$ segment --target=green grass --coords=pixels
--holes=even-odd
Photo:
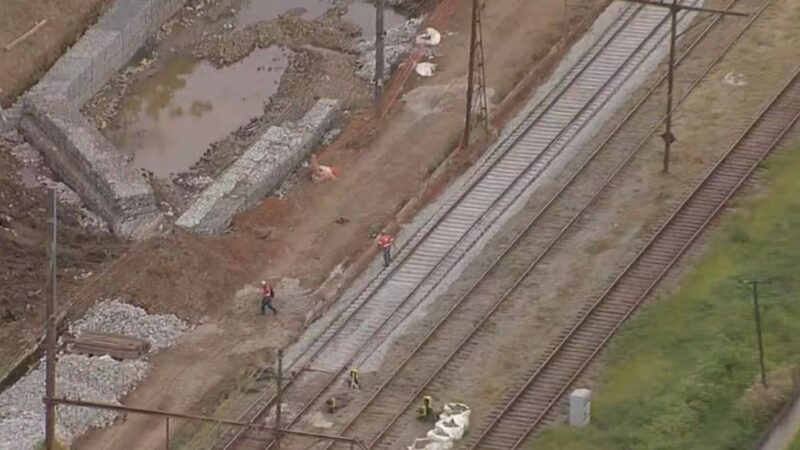
[[[592,425],[582,429],[559,427],[546,430],[533,441],[530,447],[537,450],[714,449],[738,450],[750,448],[763,432],[798,380],[800,357],[800,175],[800,142],[767,161],[767,191],[736,202],[737,212],[726,219],[707,252],[684,277],[676,291],[651,303],[623,327],[612,342],[592,407]],[[751,293],[739,280],[756,277],[770,277],[774,283],[760,289],[769,390],[761,388],[758,376],[757,350]]]
[[[798,433],[794,438],[787,449],[785,450],[800,450],[800,433]]]

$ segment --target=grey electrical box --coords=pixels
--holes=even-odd
[[[576,389],[570,394],[569,401],[569,426],[582,427],[588,425],[590,422],[591,396],[591,391],[588,389]]]

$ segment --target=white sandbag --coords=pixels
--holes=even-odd
[[[440,442],[447,442],[452,440],[448,434],[444,431],[436,427],[427,432],[426,438]]]
[[[435,439],[427,438],[417,438],[411,446],[407,447],[407,450],[450,450],[453,448],[453,444],[451,440],[444,441],[440,441]]]
[[[465,430],[463,426],[459,424],[457,424],[453,418],[450,418],[445,420],[443,419],[438,421],[436,425],[437,433],[442,434],[446,434],[450,439],[455,441],[459,440],[463,437]]]
[[[458,403],[448,403],[443,406],[443,412],[440,418],[450,419],[454,420],[455,423],[463,427],[465,431],[469,428],[469,419],[471,412],[470,408],[467,405]]]
[[[471,411],[467,405],[459,403],[448,403],[443,406],[443,411],[433,429],[428,432],[425,438],[419,438],[414,441],[412,445],[405,448],[408,450],[450,450],[454,448],[454,442],[463,438],[469,423],[469,418]]]
[[[435,69],[435,64],[427,62],[416,63],[415,72],[419,75],[425,77],[429,77],[433,76]]]
[[[441,33],[437,30],[433,28],[428,27],[422,34],[418,35],[415,41],[417,44],[430,46],[434,46],[438,45],[441,41]]]

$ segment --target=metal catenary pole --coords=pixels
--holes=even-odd
[[[282,393],[283,374],[282,369],[283,349],[279,349],[278,352],[277,371],[276,382],[276,417],[275,421],[276,433],[276,437],[275,446],[276,450],[280,450],[281,440],[281,415]]]
[[[376,111],[378,110],[383,90],[384,76],[384,14],[385,10],[384,0],[376,0],[376,24],[375,47],[375,72],[374,85],[375,83],[374,99]]]
[[[754,309],[754,319],[756,328],[759,356],[760,371],[762,384],[766,389],[767,386],[763,344],[761,320],[758,293],[758,288],[759,284],[769,284],[769,281],[761,280],[744,280],[743,283],[752,285],[752,294]]]
[[[665,144],[663,159],[663,165],[662,169],[664,173],[669,173],[669,164],[671,145],[674,141],[674,137],[672,133],[673,88],[674,86],[674,68],[675,50],[677,30],[677,17],[678,9],[677,0],[673,0],[670,10],[670,41],[668,71],[668,84],[666,122],[666,129],[663,137]]]
[[[55,396],[56,386],[56,357],[55,353],[56,343],[55,316],[55,308],[57,288],[57,196],[55,188],[52,192],[52,233],[50,247],[49,279],[51,292],[46,303],[46,366],[45,397],[44,401],[46,410],[45,419],[45,449],[50,450],[55,450],[56,434],[56,407],[52,400]]]
[[[479,9],[479,0],[472,0],[472,10],[471,31],[470,40],[468,78],[466,98],[466,110],[465,127],[463,139],[463,146],[468,146],[470,142],[470,134],[474,85],[475,77],[475,59],[476,53],[477,31]]]
[[[73,406],[118,411],[118,412],[140,414],[186,420],[197,421],[222,425],[226,425],[261,430],[272,431],[276,431],[275,427],[262,426],[240,421],[221,419],[211,417],[172,412],[154,409],[138,408],[99,402],[95,402],[60,398],[54,398],[53,403],[57,405]],[[364,450],[368,450],[368,447],[361,440],[354,438],[288,429],[281,429],[280,431],[285,434],[311,438],[322,439],[352,444]]]
[[[668,173],[670,161],[671,146],[676,139],[672,130],[673,100],[675,48],[678,36],[677,31],[677,14],[683,10],[722,15],[746,17],[748,14],[739,12],[722,10],[714,8],[697,7],[679,4],[677,0],[673,0],[668,4],[664,2],[656,2],[649,0],[626,0],[626,1],[645,5],[665,8],[669,8],[670,20],[670,42],[668,72],[668,78],[667,107],[665,123],[665,131],[662,135],[665,144],[662,169],[664,173]]]

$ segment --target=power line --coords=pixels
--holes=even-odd
[[[671,5],[661,1],[657,3],[649,0],[625,0],[630,2],[657,7],[668,8],[670,16],[670,42],[668,66],[667,109],[665,123],[665,131],[661,136],[665,143],[662,167],[663,173],[668,173],[669,169],[671,146],[676,140],[672,130],[673,99],[674,77],[674,66],[676,41],[678,37],[677,28],[677,15],[680,11],[684,10],[724,15],[737,16],[749,16],[745,13],[729,11],[712,8],[698,7],[678,4],[678,0],[672,0]]]
[[[486,82],[484,58],[481,14],[482,6],[479,0],[473,0],[472,9],[471,31],[469,57],[469,68],[466,99],[466,113],[463,145],[468,146],[470,142],[470,135],[474,125],[480,125],[484,131],[488,130],[488,104],[486,90]]]
[[[54,450],[56,439],[56,414],[55,403],[51,400],[55,397],[56,381],[56,371],[55,350],[56,346],[55,307],[57,288],[57,194],[55,189],[52,190],[51,221],[52,232],[49,252],[50,256],[49,273],[51,293],[46,304],[46,319],[47,323],[46,336],[46,365],[45,396],[44,401],[46,410],[45,419],[45,450]]]
[[[384,76],[384,17],[385,9],[384,0],[375,0],[376,4],[376,20],[375,51],[375,66],[374,89],[374,100],[376,112],[378,109],[383,90]]]

